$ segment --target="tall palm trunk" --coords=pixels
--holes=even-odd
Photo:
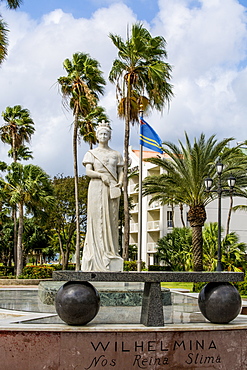
[[[16,206],[15,204],[12,208],[12,216],[14,228],[13,233],[13,245],[14,249],[13,253],[14,257],[15,273],[18,271],[16,271],[17,269],[17,219],[16,210]]]
[[[124,208],[124,239],[123,252],[122,256],[124,260],[128,260],[129,239],[130,231],[130,219],[129,212],[128,191],[128,171],[129,155],[128,151],[129,143],[129,118],[127,115],[125,122],[125,129],[124,150],[124,165],[123,186]]]
[[[23,260],[22,241],[23,230],[24,218],[23,203],[19,203],[18,209],[19,211],[19,222],[17,240],[17,255],[16,272],[16,276],[19,277],[21,275],[23,267]]]
[[[14,257],[14,262],[16,276],[17,274],[17,259],[18,261],[17,254],[17,224],[16,205],[13,205],[12,210],[12,216],[14,228],[13,233],[13,245],[14,249],[13,253]],[[14,132],[12,134],[12,142],[13,158],[13,162],[17,162],[16,143],[16,138]]]
[[[129,212],[128,189],[128,176],[129,154],[129,147],[130,125],[130,95],[131,90],[130,77],[128,79],[127,94],[127,98],[125,101],[126,108],[125,111],[125,127],[124,150],[124,174],[123,179],[124,201],[124,237],[123,256],[124,260],[128,260],[129,241],[130,231],[130,217]]]
[[[205,206],[201,204],[201,205],[194,206],[190,207],[188,214],[188,220],[190,223],[191,228],[192,226],[192,241],[193,261],[194,271],[202,271],[203,269],[203,245],[202,228],[206,220],[206,215]]]
[[[192,243],[193,257],[193,261],[194,271],[202,271],[203,269],[203,257],[202,246],[203,242],[202,233],[202,226],[198,226],[198,225],[192,227]]]
[[[79,207],[79,201],[78,180],[78,169],[77,152],[77,148],[78,128],[78,113],[76,113],[75,116],[74,126],[73,141],[74,171],[75,191],[75,198],[76,218],[76,249],[75,253],[76,267],[76,271],[80,271],[80,228]]]

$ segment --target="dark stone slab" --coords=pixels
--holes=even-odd
[[[229,282],[244,281],[244,273],[240,272],[171,272],[149,272],[145,271],[141,272],[88,272],[76,271],[78,272],[70,271],[53,271],[53,279],[59,281],[85,281],[126,282]]]

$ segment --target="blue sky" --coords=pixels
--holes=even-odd
[[[20,10],[24,11],[28,13],[33,17],[37,19],[41,17],[45,14],[55,9],[61,8],[65,12],[72,13],[75,18],[90,18],[95,11],[99,8],[108,6],[113,3],[119,1],[109,0],[43,0],[41,1],[37,0],[24,0]],[[158,5],[156,1],[150,0],[127,0],[123,2],[132,9],[138,16],[140,20],[145,20],[149,22],[154,18],[158,11]]]
[[[72,114],[64,109],[61,96],[56,82],[59,77],[66,74],[63,68],[63,61],[79,51],[88,53],[99,61],[107,83],[105,93],[99,103],[105,107],[111,121],[113,132],[111,146],[119,151],[123,150],[124,123],[117,118],[115,88],[108,80],[108,75],[117,52],[108,36],[110,32],[126,37],[127,26],[141,20],[153,35],[163,35],[167,42],[168,61],[172,66],[172,83],[174,87],[174,95],[169,108],[164,110],[163,114],[153,111],[146,119],[158,133],[162,140],[176,142],[184,139],[185,130],[192,140],[203,132],[208,136],[215,134],[217,139],[233,137],[232,145],[247,139],[247,106],[246,102],[247,90],[247,1],[227,0],[129,0],[121,1],[105,0],[23,0],[23,4],[18,11],[6,9],[4,2],[0,2],[0,13],[10,28],[8,57],[0,67],[0,114],[8,106],[21,105],[29,110],[35,123],[36,131],[32,138],[33,163],[39,165],[52,176],[61,173],[68,175],[73,175],[72,142],[71,125],[73,121]],[[135,150],[139,148],[138,127],[132,127],[131,132],[130,143]],[[0,143],[0,160],[10,161],[7,155],[8,147]],[[82,142],[79,147],[79,163],[89,147]],[[83,168],[80,164],[79,173],[85,173]]]
[[[119,1],[111,0],[41,0],[43,1],[35,0],[23,0],[23,3],[21,7],[21,10],[29,13],[32,17],[37,19],[41,17],[45,14],[50,12],[55,9],[61,8],[65,12],[72,13],[75,18],[90,18],[97,9],[101,7],[106,7],[113,3]],[[158,12],[159,9],[157,1],[153,0],[126,0],[122,1],[133,10],[140,20],[145,20],[151,22]],[[196,6],[200,5],[200,1],[194,0],[190,0],[190,7]],[[247,7],[247,0],[239,0],[239,3]],[[224,4],[222,1],[222,5]]]

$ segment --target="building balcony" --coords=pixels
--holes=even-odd
[[[138,204],[133,205],[135,206],[130,210],[130,213],[137,213],[139,209],[139,208]]]
[[[149,242],[148,244],[147,242],[147,252],[151,253],[150,252],[156,253],[157,251],[157,243],[153,242]]]
[[[130,223],[130,232],[133,233],[137,233],[138,231],[138,223]]]
[[[150,204],[148,202],[148,210],[153,210],[158,209],[156,210],[160,209],[160,204],[157,200],[156,202],[154,202]]]
[[[160,221],[158,220],[154,221],[148,221],[147,224],[147,229],[148,231],[152,230],[156,230],[159,231],[160,229]]]
[[[130,186],[129,184],[128,190],[129,194],[137,194],[138,192],[136,189],[137,184],[131,184]]]

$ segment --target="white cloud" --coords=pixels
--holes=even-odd
[[[219,138],[234,136],[238,142],[247,138],[247,126],[245,122],[247,115],[245,99],[247,94],[246,43],[246,21],[245,9],[235,0],[205,0],[196,2],[187,0],[159,0],[160,11],[151,25],[145,23],[153,35],[162,35],[167,39],[168,61],[173,67],[174,96],[169,112],[165,111],[163,117],[155,111],[148,119],[164,140],[175,141],[184,137],[185,130],[193,137],[199,135],[202,131],[209,135],[214,134]],[[61,173],[72,175],[73,170],[71,140],[72,136],[70,126],[73,119],[71,114],[62,108],[62,100],[56,84],[57,78],[65,74],[62,65],[65,58],[71,58],[76,51],[86,52],[99,61],[107,80],[112,62],[117,55],[117,51],[108,36],[110,32],[118,34],[125,38],[127,26],[132,24],[137,19],[131,9],[122,3],[115,3],[104,8],[98,9],[90,19],[81,18],[77,19],[59,9],[45,15],[38,23],[22,12],[9,11],[0,6],[1,13],[11,29],[10,36],[9,56],[0,69],[0,112],[8,106],[19,104],[29,109],[36,125],[36,131],[32,141],[32,148],[34,155],[34,163],[38,164],[51,175]],[[123,146],[123,122],[116,118],[115,86],[108,83],[105,94],[100,103],[105,106],[113,124],[112,146],[121,151]],[[138,129],[133,129],[131,135],[131,145],[138,149]],[[0,145],[0,155],[2,160],[6,160],[7,146]],[[79,162],[88,148],[83,142],[79,149]]]
[[[229,137],[247,136],[247,132],[244,122],[247,113],[243,100],[237,96],[235,80],[238,79],[240,66],[246,64],[246,18],[245,9],[236,0],[204,0],[193,3],[195,7],[191,7],[192,2],[188,0],[159,0],[160,12],[156,19],[156,23],[153,32],[157,34],[161,34],[167,39],[168,60],[173,66],[173,80],[175,96],[171,104],[171,108],[167,121],[168,127],[163,127],[164,136],[169,136],[171,141],[176,141],[178,137],[182,138],[185,129],[191,136],[197,136],[203,131],[209,135],[216,134],[218,138]],[[243,80],[238,84],[242,94],[246,95],[246,85]],[[237,124],[240,110],[242,113],[242,125]]]
[[[0,92],[0,109],[1,113],[8,106],[19,104],[29,109],[35,122],[36,130],[32,140],[32,148],[34,156],[34,161],[52,175],[59,173],[73,174],[72,147],[71,148],[72,134],[70,127],[73,118],[70,112],[66,112],[62,105],[62,99],[56,82],[58,77],[66,74],[62,66],[64,59],[72,57],[73,53],[80,51],[88,53],[94,58],[99,60],[105,73],[105,77],[107,80],[112,61],[116,56],[116,51],[108,36],[109,32],[125,34],[126,30],[126,23],[131,23],[135,21],[132,11],[124,5],[116,4],[107,9],[103,8],[96,11],[91,19],[74,19],[71,14],[67,14],[59,9],[45,15],[39,23],[33,21],[24,13],[2,10],[3,17],[7,22],[11,31],[10,36],[9,57],[0,70],[0,84],[5,87]],[[113,121],[115,121],[116,111],[115,88],[109,84],[106,89],[106,94],[102,99],[102,103]],[[79,150],[79,162],[88,147],[83,142]],[[6,160],[7,147],[2,144],[0,151],[2,160]],[[114,141],[122,151],[122,137],[116,137]],[[117,131],[122,133],[122,124],[116,120]],[[121,13],[121,18],[126,20],[120,22],[116,15]],[[80,174],[84,169],[80,167]]]

